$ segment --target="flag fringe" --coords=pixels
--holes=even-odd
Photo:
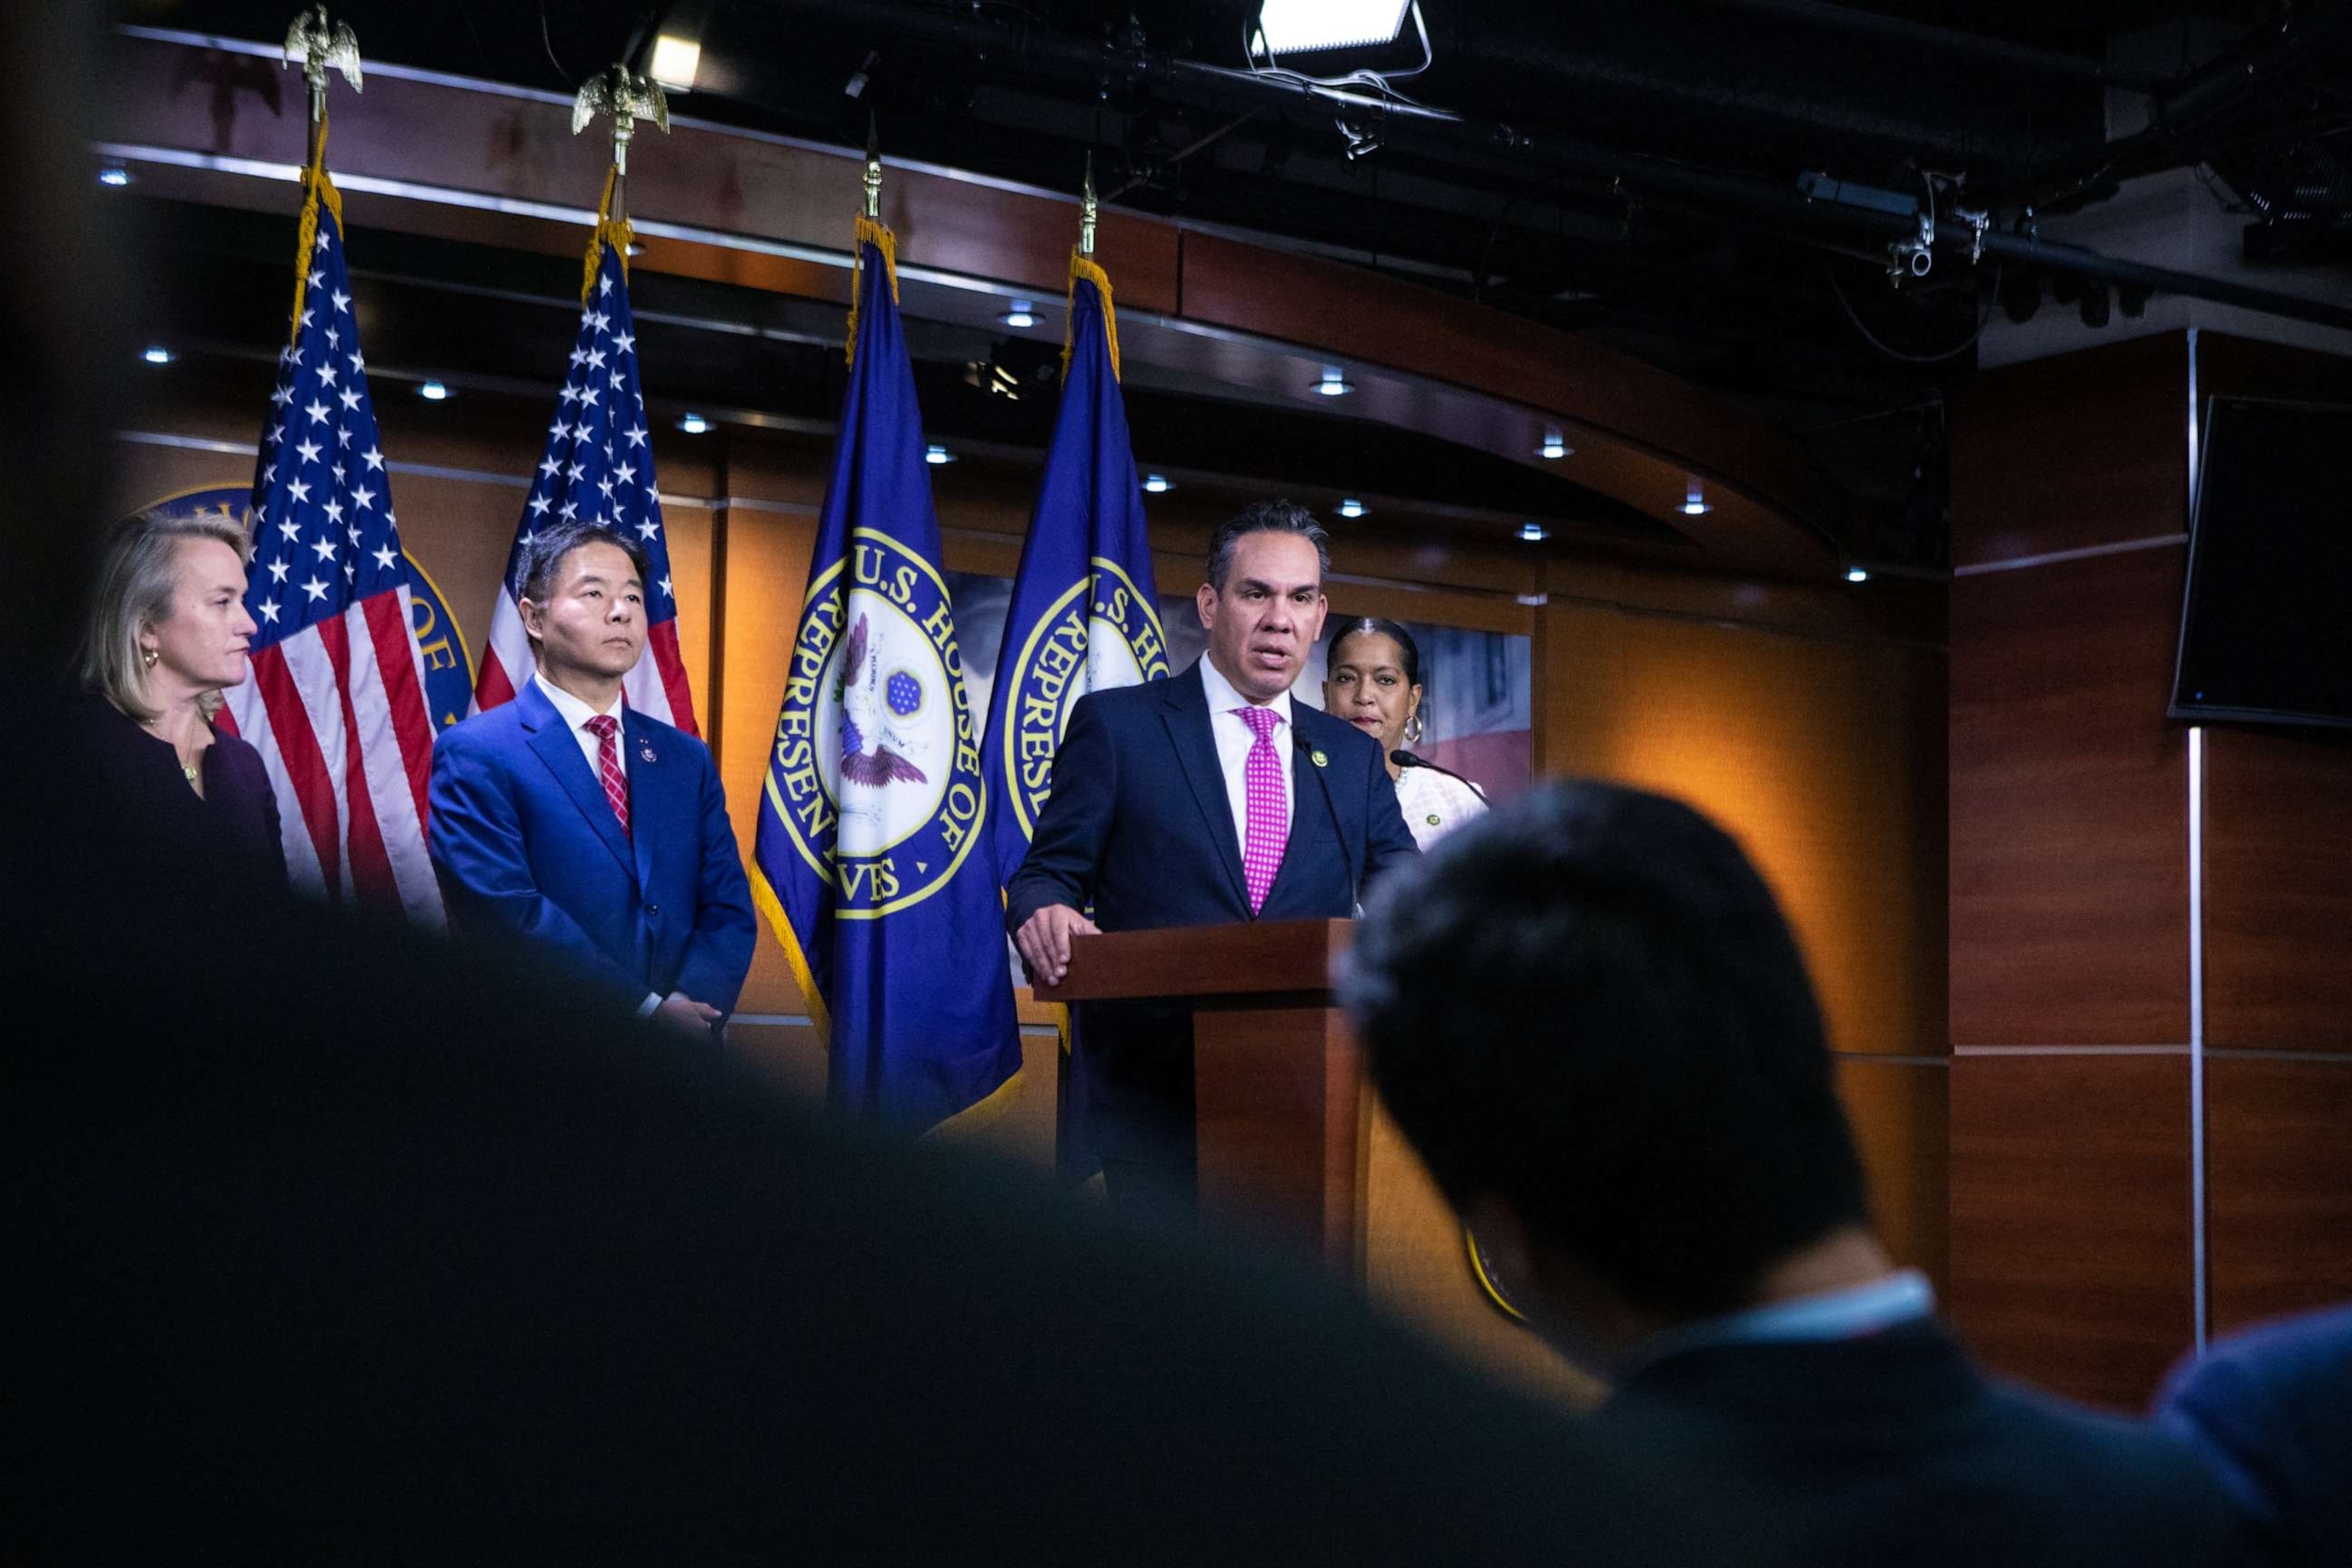
[[[941,1120],[919,1135],[918,1141],[953,1145],[974,1140],[1001,1121],[1022,1099],[1025,1088],[1026,1068],[1019,1068],[985,1098]]]
[[[1074,248],[1071,254],[1068,296],[1074,305],[1076,288],[1082,279],[1095,285],[1100,298],[1109,361],[1115,380],[1120,379],[1120,358],[1111,285],[1107,274],[1100,266]],[[1066,381],[1074,343],[1075,313],[1073,310],[1066,316],[1062,358],[1063,377]]]
[[[324,157],[328,130],[328,120],[322,111],[313,157],[302,174],[304,198],[298,226],[298,257],[289,336],[289,346],[299,342],[311,259],[315,247],[320,203],[324,204],[341,233],[343,222],[340,195],[326,170]]]
[[[593,296],[604,247],[610,243],[617,252],[625,282],[628,274],[628,258],[634,235],[633,224],[625,217],[616,219],[611,215],[618,180],[618,165],[608,167],[606,179],[599,203],[596,224],[585,253],[581,300],[584,310]]]
[[[895,236],[887,226],[862,216],[856,218],[851,298],[845,352],[846,363],[855,364],[859,322],[859,311],[865,249],[870,242],[881,254],[894,305],[899,299],[895,258]]]
[[[833,1031],[829,1013],[789,918],[764,872],[754,861],[750,878],[752,899],[782,948],[811,1018],[830,1054]]]

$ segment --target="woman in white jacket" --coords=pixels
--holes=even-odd
[[[1325,711],[1360,727],[1381,743],[1407,826],[1423,849],[1487,808],[1483,792],[1474,783],[1406,750],[1421,740],[1423,688],[1418,646],[1403,626],[1381,617],[1356,617],[1334,623],[1328,640],[1323,696]]]

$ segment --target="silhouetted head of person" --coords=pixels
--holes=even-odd
[[[1377,889],[1342,979],[1342,994],[1385,1101],[1449,1199],[1542,1310],[1538,1323],[1573,1353],[1601,1362],[1643,1335],[1750,1304],[1788,1259],[1865,1224],[1864,1177],[1833,1086],[1819,1010],[1801,957],[1774,899],[1734,840],[1690,807],[1648,793],[1592,783],[1553,783],[1473,823]]]

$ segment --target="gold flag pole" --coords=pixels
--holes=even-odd
[[[870,114],[864,174],[864,216],[870,222],[878,224],[881,218],[880,197],[882,183],[882,166],[878,153],[878,134],[875,118]]]
[[[593,291],[604,246],[611,242],[619,252],[625,275],[633,231],[626,215],[627,154],[637,120],[652,121],[665,134],[670,130],[666,97],[661,87],[647,76],[630,70],[625,63],[617,62],[589,79],[576,93],[572,114],[572,134],[580,134],[600,113],[611,117],[612,157],[598,209],[596,224],[584,259],[582,298],[584,305]]]
[[[326,99],[330,69],[340,69],[354,94],[363,91],[361,58],[355,36],[348,24],[331,24],[323,3],[298,15],[286,36],[281,69],[299,62],[309,89],[310,112],[306,165],[317,165],[321,153],[326,118]]]
[[[1092,165],[1092,153],[1090,148],[1086,156],[1078,253],[1081,257],[1091,258],[1095,252],[1099,207]]]

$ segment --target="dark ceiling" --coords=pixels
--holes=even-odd
[[[1634,6],[1423,0],[1433,64],[1402,89],[1459,120],[1426,120],[1404,103],[1351,107],[1193,67],[1240,68],[1250,4],[1164,0],[842,0],[465,4],[451,0],[353,0],[338,6],[373,58],[564,92],[615,58],[640,60],[658,27],[698,31],[704,50],[698,89],[677,109],[712,121],[856,144],[877,121],[886,153],[1035,184],[1072,189],[1087,153],[1111,205],[1272,236],[1477,299],[1632,353],[1740,401],[1801,437],[1853,495],[1860,532],[1849,552],[1932,566],[1942,559],[1946,399],[1974,371],[1973,338],[2001,292],[2014,305],[2042,291],[2032,267],[1941,261],[1924,278],[1891,282],[1885,247],[1912,220],[1802,197],[1807,174],[1930,202],[1947,225],[1971,205],[2014,232],[2027,212],[2099,200],[2128,174],[2204,162],[2311,184],[2352,156],[2352,0],[2313,5],[2110,0],[2105,4],[1663,0]],[[143,16],[160,25],[260,39],[283,35],[287,0],[192,0]],[[2122,71],[2104,65],[2118,35],[2169,26],[2179,39],[2174,57]],[[2110,144],[2109,95],[2159,110],[2153,131]],[[2249,212],[2273,229],[2286,215],[2254,199]]]

